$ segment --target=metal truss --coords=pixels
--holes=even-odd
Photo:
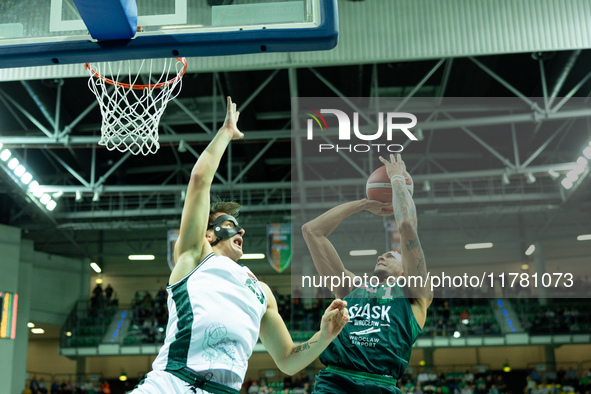
[[[415,188],[416,205],[425,207],[473,204],[559,204],[568,200],[577,188],[568,193],[563,192],[558,183],[547,176],[548,171],[565,172],[573,168],[575,157],[553,164],[533,165],[534,161],[551,152],[552,144],[568,133],[576,118],[591,118],[591,108],[572,105],[569,101],[591,77],[591,71],[560,99],[559,95],[579,52],[575,51],[556,82],[550,89],[547,85],[543,60],[539,60],[540,84],[544,93],[541,103],[528,97],[477,59],[470,58],[486,75],[499,83],[524,103],[527,110],[520,113],[484,116],[458,117],[452,108],[443,106],[437,110],[437,114],[422,122],[422,130],[443,133],[451,129],[460,129],[482,149],[474,154],[495,159],[499,166],[493,169],[466,171],[448,171],[440,161],[445,157],[466,157],[466,152],[428,152],[417,165],[437,170],[417,174],[413,178],[417,184],[430,183],[430,188]],[[98,219],[116,224],[120,221],[180,216],[186,184],[173,180],[175,173],[190,173],[190,167],[183,165],[178,157],[176,166],[149,166],[136,171],[171,173],[161,184],[121,185],[109,183],[113,174],[132,156],[124,153],[105,173],[97,174],[96,137],[76,134],[77,126],[97,106],[95,102],[82,111],[72,122],[62,126],[60,119],[62,108],[62,84],[57,85],[54,114],[50,111],[27,82],[22,83],[45,120],[37,119],[9,94],[0,89],[0,100],[18,121],[26,135],[0,135],[0,141],[5,147],[28,148],[67,148],[63,149],[44,149],[45,154],[65,175],[60,183],[41,185],[42,190],[49,193],[63,193],[56,213],[45,213],[59,224],[74,223],[81,228]],[[227,174],[218,173],[211,192],[240,200],[244,206],[243,212],[264,213],[304,208],[326,209],[340,200],[365,197],[366,170],[349,161],[356,177],[345,179],[306,179],[304,165],[307,159],[303,154],[301,137],[289,131],[289,114],[272,114],[287,121],[285,129],[247,131],[244,140],[229,146],[227,157]],[[215,104],[213,113],[206,118],[193,112],[179,100],[172,101],[187,117],[180,124],[167,119],[161,123],[160,143],[178,145],[198,159],[199,153],[188,143],[209,142],[218,125],[223,121],[224,105],[220,77],[214,73],[211,91]],[[288,172],[281,182],[248,182],[247,176],[257,162],[278,143],[291,140],[294,146],[293,180]],[[546,121],[557,123],[555,132],[527,157],[520,157],[516,125],[535,122],[537,131]],[[487,142],[478,128],[493,125],[506,126],[512,129],[513,156],[508,156]],[[444,72],[436,91],[444,96],[453,64],[452,59],[440,59],[411,90],[397,108],[402,108],[433,76],[440,68]],[[64,158],[65,151],[75,147],[90,147],[90,175],[78,173]],[[237,171],[233,171],[236,160],[236,144],[261,141],[266,144]],[[245,111],[255,98],[283,71],[274,69],[241,105],[239,111]],[[298,97],[298,69],[286,69],[288,85],[284,88],[293,97]],[[308,70],[338,97],[347,100],[347,96],[316,69]],[[204,131],[197,133],[181,133],[174,129],[183,123],[198,125]],[[373,66],[372,92],[377,95],[379,86],[377,66]],[[536,183],[528,184],[525,177],[531,173],[539,175]],[[22,116],[29,120],[37,129],[28,130]],[[76,195],[85,197],[85,202],[75,202]],[[299,109],[292,106],[290,114],[298,115]],[[99,129],[99,124],[84,127]],[[503,183],[503,179],[511,179],[509,184]],[[97,196],[93,202],[89,196]]]

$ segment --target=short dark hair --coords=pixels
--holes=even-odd
[[[232,201],[225,201],[219,200],[211,204],[209,217],[208,221],[208,225],[212,223],[215,219],[217,213],[225,213],[234,217],[238,216],[241,206],[239,203]]]

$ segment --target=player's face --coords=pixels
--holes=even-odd
[[[397,277],[403,275],[403,271],[402,262],[394,257],[390,251],[378,256],[375,268],[374,269],[374,276],[392,276]]]
[[[226,256],[235,261],[237,261],[242,257],[243,253],[242,249],[243,241],[243,237],[245,233],[245,229],[241,229],[232,237],[228,239],[223,240],[213,247],[217,253],[215,254],[220,254]],[[229,220],[225,220],[221,225],[222,228],[226,228],[230,229],[236,227],[234,223]],[[227,214],[222,212],[217,214],[216,213],[214,220],[218,217]],[[214,241],[216,237],[211,230],[209,230],[213,236]]]

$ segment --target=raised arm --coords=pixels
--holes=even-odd
[[[180,234],[175,246],[174,254],[175,266],[170,278],[170,284],[176,283],[188,274],[205,256],[211,252],[211,248],[207,242],[205,236],[207,230],[210,207],[210,190],[212,181],[220,163],[222,157],[230,141],[234,139],[239,139],[243,137],[237,126],[239,115],[235,105],[229,96],[227,102],[227,111],[224,123],[198,159],[192,170],[181,219]]]
[[[406,179],[408,175],[404,161],[403,162],[399,153],[396,157],[390,154],[390,162],[380,156],[380,161],[386,165],[387,173],[391,180],[394,216],[399,228],[401,239],[401,252],[403,269],[406,276],[419,276],[426,280],[427,276],[425,257],[418,235],[417,228],[417,222],[416,207],[412,198],[406,187]],[[425,313],[432,300],[432,293],[429,286],[426,284],[422,287],[410,288],[411,294],[413,295],[415,302]],[[422,326],[424,322],[424,316],[422,322],[418,321]]]
[[[320,276],[336,276],[340,277],[343,273],[347,276],[351,277],[351,283],[355,275],[345,268],[340,257],[328,237],[344,219],[362,210],[368,210],[376,214],[383,216],[387,216],[393,213],[384,209],[392,207],[389,203],[383,203],[365,199],[345,203],[333,208],[316,218],[305,224],[302,228],[303,236],[310,252],[315,266]],[[332,290],[336,297],[342,298],[349,294],[353,288],[345,285]]]
[[[303,369],[315,360],[338,335],[349,319],[348,311],[346,307],[346,301],[335,299],[326,310],[322,318],[320,330],[304,343],[295,345],[278,311],[276,300],[269,287],[261,282],[264,291],[267,299],[267,310],[261,321],[260,337],[261,341],[281,371],[289,375],[293,375]]]

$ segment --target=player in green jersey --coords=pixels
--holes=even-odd
[[[427,278],[425,258],[418,236],[416,209],[411,196],[405,185],[408,174],[400,155],[390,155],[390,161],[380,158],[385,165],[392,185],[393,204],[364,199],[343,204],[331,209],[303,226],[303,235],[319,274],[325,276],[350,277],[352,282],[342,281],[342,286],[332,290],[335,296],[347,300],[349,308],[350,321],[337,337],[321,355],[320,360],[328,367],[321,371],[316,379],[315,393],[400,393],[395,381],[402,376],[409,363],[412,347],[425,322],[427,309],[432,300],[432,293],[426,283],[421,286],[403,288],[396,286],[394,279],[402,276]],[[368,282],[358,287],[353,286],[355,274],[345,268],[336,250],[327,238],[344,219],[364,209],[380,216],[388,216],[393,214],[398,225],[401,237],[401,254],[389,251],[378,257],[373,273],[379,280],[380,284],[374,288]]]

